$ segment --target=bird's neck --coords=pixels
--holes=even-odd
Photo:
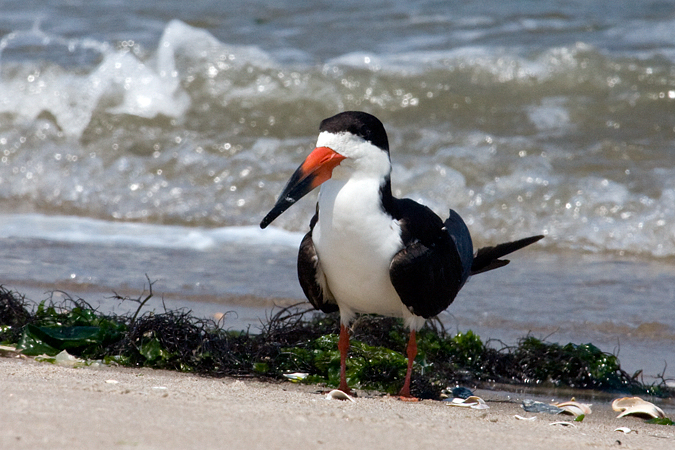
[[[331,179],[322,185],[319,197],[319,219],[324,227],[328,226],[339,230],[364,227],[376,217],[378,221],[391,219],[384,210],[382,191],[388,192],[385,197],[391,196],[389,183],[383,183],[376,178],[364,177],[354,177],[347,179]]]

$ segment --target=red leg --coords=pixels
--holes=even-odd
[[[349,347],[349,333],[348,329],[345,325],[341,324],[340,329],[340,333],[339,338],[338,347],[340,354],[340,383],[338,389],[350,395],[352,395],[351,391],[347,384],[346,377],[346,360]]]
[[[410,386],[413,363],[417,353],[416,334],[415,330],[411,330],[409,340],[407,347],[407,351],[408,365],[405,379],[404,384],[402,388],[399,393],[399,396],[405,398],[411,398],[410,390]]]

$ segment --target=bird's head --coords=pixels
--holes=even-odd
[[[342,179],[354,176],[377,177],[383,180],[388,177],[391,170],[388,142],[386,132],[381,122],[375,117],[367,113],[354,111],[346,111],[338,114],[322,121],[316,147],[293,174],[273,207],[260,224],[261,228],[265,228],[294,203],[311,191],[333,177]]]

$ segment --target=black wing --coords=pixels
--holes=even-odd
[[[537,235],[511,242],[501,244],[491,247],[486,247],[479,249],[473,259],[470,274],[474,275],[501,267],[509,263],[509,260],[501,260],[500,258],[511,253],[536,242],[543,238],[543,235]]]
[[[470,274],[474,256],[473,251],[473,246],[470,233],[466,225],[459,215],[454,210],[450,209],[448,219],[444,222],[445,229],[452,239],[456,247],[460,257],[463,269],[462,276],[462,283],[466,282]]]
[[[450,305],[468,277],[471,264],[472,250],[470,237],[464,223],[453,210],[446,224],[428,208],[408,199],[400,199],[390,205],[390,212],[400,223],[404,248],[395,254],[390,265],[390,277],[393,285],[402,301],[413,314],[428,318],[438,314]]]
[[[312,239],[312,231],[318,219],[318,210],[310,223],[310,230],[304,237],[301,243],[298,256],[297,267],[299,281],[305,295],[310,302],[315,308],[327,313],[338,311],[339,309],[332,294],[329,289],[318,258]]]

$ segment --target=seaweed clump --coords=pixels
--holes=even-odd
[[[22,333],[22,327],[30,323],[32,317],[31,313],[27,310],[28,303],[25,297],[6,289],[0,285],[0,342],[17,342]]]
[[[148,293],[144,292],[136,299],[116,297],[139,303],[135,314],[102,314],[82,299],[67,298],[60,303],[46,299],[32,308],[23,296],[0,286],[0,342],[13,344],[26,355],[55,355],[64,350],[77,357],[128,366],[139,366],[191,372],[211,376],[251,376],[278,380],[290,373],[303,372],[304,382],[338,385],[340,358],[337,346],[339,319],[337,314],[315,314],[298,306],[282,309],[263,322],[259,333],[226,330],[223,322],[195,317],[187,310],[171,310],[160,313],[140,311],[153,295],[151,282]],[[442,390],[456,384],[495,382],[521,385],[560,386],[672,397],[675,392],[664,383],[647,385],[622,370],[617,357],[590,345],[548,343],[530,336],[524,338],[514,347],[504,346],[494,349],[494,342],[483,343],[479,336],[470,331],[450,336],[438,322],[429,321],[428,325],[418,332],[418,355],[415,361],[412,394],[422,398],[439,398]],[[355,321],[347,367],[347,379],[352,387],[395,393],[402,385],[406,369],[405,349],[408,333],[401,320],[367,315]]]

